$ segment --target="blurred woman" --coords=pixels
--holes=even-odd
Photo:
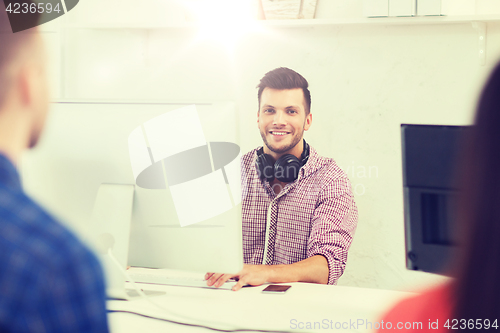
[[[500,328],[500,63],[494,70],[483,90],[479,103],[472,135],[464,142],[463,159],[459,169],[459,176],[461,192],[457,215],[460,227],[459,248],[453,273],[453,281],[426,291],[422,294],[402,301],[393,308],[383,319],[384,323],[391,322],[393,330],[399,322],[402,329],[408,331],[427,331],[438,332],[452,330],[478,330],[495,331]],[[417,327],[405,323],[421,322],[423,326]],[[378,331],[387,331],[385,326]]]

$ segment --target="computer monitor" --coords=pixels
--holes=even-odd
[[[457,227],[455,215],[455,206],[458,189],[456,183],[456,171],[457,161],[462,136],[469,130],[469,126],[411,125],[401,124],[402,141],[403,175],[406,257],[407,269],[436,273],[443,273],[450,261],[455,245]]]
[[[134,185],[134,193],[128,257],[128,265],[145,267],[178,269],[202,272],[237,273],[243,266],[241,226],[241,209],[240,196],[234,188],[236,178],[239,187],[240,180],[234,171],[235,164],[239,167],[239,136],[236,107],[232,102],[210,103],[125,103],[72,101],[53,103],[41,141],[35,149],[25,154],[21,164],[21,177],[26,191],[83,238],[92,233],[90,220],[98,191],[102,184]],[[161,168],[167,164],[166,159],[175,159],[182,155],[194,136],[200,141],[204,138],[205,142],[198,147],[197,154],[187,154],[188,158],[183,160],[187,164],[176,167],[183,175],[172,180],[163,171],[175,175],[175,169]],[[180,108],[188,109],[191,116],[196,115],[199,119],[198,123],[190,124],[165,121]],[[158,165],[162,174],[157,175],[163,184],[156,189],[151,182],[145,184],[144,176]],[[203,180],[204,176],[221,181],[216,188],[196,188],[197,184],[210,184],[202,181],[197,183],[188,182],[193,179]],[[220,206],[220,202],[225,202],[228,208],[216,214],[208,214],[207,204]],[[130,158],[135,152],[151,158],[149,165]],[[222,161],[217,157],[221,150],[231,149],[231,161]],[[142,139],[144,146],[138,145],[131,133],[148,132]],[[212,168],[207,172],[194,175],[200,163]],[[192,200],[181,207],[178,202],[187,196]],[[196,157],[200,149],[208,161]],[[232,175],[226,164],[232,164]],[[144,172],[138,172],[138,166],[143,166]],[[181,179],[189,174],[191,179]],[[206,202],[198,201],[204,197]],[[180,112],[181,116],[188,113]]]

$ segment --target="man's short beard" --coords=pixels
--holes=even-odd
[[[301,141],[302,137],[303,136],[298,136],[294,137],[292,142],[288,145],[282,148],[276,148],[270,145],[267,140],[265,132],[261,132],[261,136],[265,145],[266,145],[269,150],[277,154],[282,154],[292,149]]]

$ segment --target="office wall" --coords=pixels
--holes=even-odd
[[[368,25],[273,28],[266,32],[242,36],[231,45],[208,39],[199,39],[197,30],[192,28],[142,29],[71,29],[61,32],[62,51],[51,49],[53,55],[62,57],[58,72],[60,82],[55,97],[68,99],[212,101],[217,100],[232,100],[237,103],[240,120],[240,140],[243,150],[247,151],[261,144],[256,124],[257,103],[255,86],[264,73],[276,67],[285,66],[295,69],[308,79],[312,95],[313,124],[305,139],[323,155],[332,157],[344,168],[352,182],[359,211],[359,224],[349,255],[347,269],[338,284],[352,286],[415,290],[419,285],[441,281],[441,277],[426,273],[406,271],[405,261],[400,135],[400,123],[439,124],[470,124],[477,94],[484,79],[500,54],[500,24],[488,23],[487,64],[481,67],[478,58],[478,35],[469,23],[451,25],[379,26]]]

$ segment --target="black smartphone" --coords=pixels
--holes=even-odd
[[[261,291],[264,293],[284,293],[292,286],[288,285],[270,285]]]

